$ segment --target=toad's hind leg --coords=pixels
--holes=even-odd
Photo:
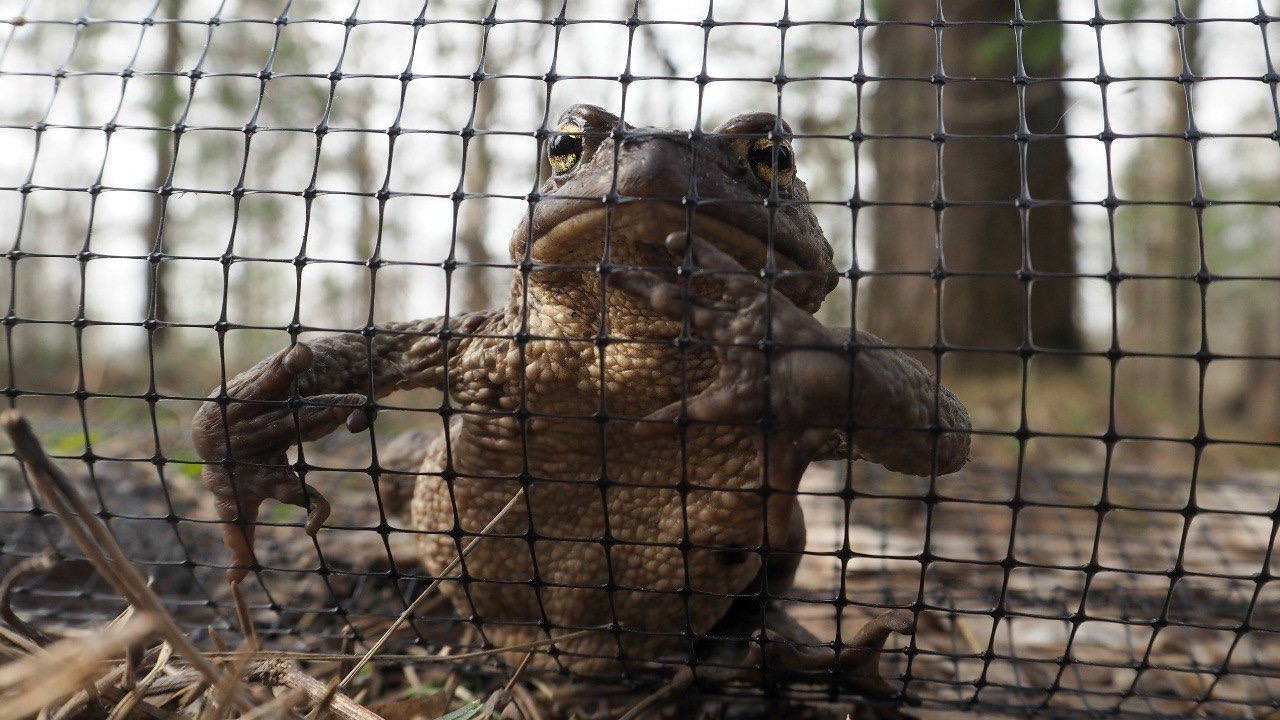
[[[791,498],[785,535],[780,540],[773,534],[770,538],[770,548],[756,578],[745,588],[726,613],[724,617],[709,634],[710,637],[748,638],[761,627],[765,610],[789,595],[794,585],[795,576],[802,559],[807,539],[807,532],[802,509],[797,501]],[[731,551],[737,555],[742,555],[745,551]]]
[[[850,638],[844,639],[837,648],[820,640],[789,615],[779,604],[779,599],[789,595],[804,550],[806,537],[803,514],[797,501],[792,508],[785,541],[774,548],[759,577],[748,589],[747,595],[738,599],[700,646],[700,660],[707,665],[698,672],[730,679],[759,679],[762,670],[767,681],[782,680],[827,682],[833,677],[845,689],[870,700],[889,701],[899,698],[910,706],[918,704],[917,698],[903,693],[880,674],[879,662],[885,644],[892,633],[911,634],[913,630],[912,614],[901,610],[887,612],[867,622]],[[891,707],[867,708],[882,718],[905,717]]]

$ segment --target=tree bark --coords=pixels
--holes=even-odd
[[[876,268],[917,273],[916,277],[891,275],[872,278],[865,300],[870,328],[901,342],[925,346],[940,340],[950,346],[1011,350],[1030,339],[1037,347],[1074,350],[1083,344],[1076,316],[1077,288],[1074,278],[1041,277],[1041,273],[1076,273],[1069,177],[1071,165],[1065,141],[1044,136],[1060,132],[1066,97],[1061,83],[1032,82],[1025,90],[1025,128],[1021,126],[1022,106],[1013,79],[1018,68],[1014,31],[1006,26],[958,25],[942,30],[943,70],[949,79],[942,89],[944,143],[873,139],[868,144],[877,179],[874,200],[912,205],[876,208],[873,237]],[[938,130],[937,87],[927,81],[938,71],[935,33],[927,27],[880,26],[871,41],[880,77],[918,79],[877,82],[868,117],[872,134],[926,136]],[[1050,33],[1042,25],[1036,35],[1024,34],[1023,59],[1036,52],[1027,74],[1062,75],[1061,29]],[[942,7],[947,21],[1010,20],[1014,4],[985,0],[946,0]],[[936,16],[937,0],[903,0],[879,5],[892,19],[927,22]],[[969,370],[985,371],[1005,366],[990,355],[966,353],[955,358]],[[1057,0],[1039,0],[1035,18],[1056,15]],[[918,275],[940,269],[957,275],[933,283]],[[936,291],[942,285],[941,338],[937,337]],[[1017,208],[1025,175],[1031,207]],[[1030,132],[1023,162],[1015,132]],[[1018,279],[1020,270],[1030,271],[1031,283]]]

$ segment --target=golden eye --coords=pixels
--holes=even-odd
[[[796,170],[793,152],[789,144],[778,143],[766,138],[759,138],[752,143],[747,153],[747,161],[755,175],[765,184],[771,184],[776,179],[777,187],[787,187],[796,176]]]
[[[559,126],[547,146],[548,161],[554,173],[558,175],[566,173],[573,169],[581,159],[583,149],[582,132],[582,126],[572,122],[566,122]]]

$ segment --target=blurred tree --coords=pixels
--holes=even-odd
[[[1124,214],[1117,230],[1137,248],[1136,266],[1124,270],[1165,277],[1194,274],[1201,266],[1200,228],[1188,204],[1197,193],[1196,170],[1191,144],[1179,139],[1144,138],[1122,176],[1123,193],[1130,198],[1164,204],[1137,205]],[[1131,350],[1189,353],[1200,348],[1200,289],[1192,279],[1176,281],[1134,283],[1123,309]],[[1163,96],[1147,106],[1161,112],[1152,129],[1156,134],[1177,137],[1189,131],[1193,87],[1171,80],[1160,85]],[[1170,39],[1159,65],[1148,72],[1168,79],[1194,72],[1200,50],[1200,28],[1193,23],[1167,35]],[[1158,376],[1151,379],[1177,407],[1192,408],[1198,392],[1198,370],[1192,361],[1153,363]],[[1183,0],[1180,7],[1186,17],[1199,17],[1200,0]]]
[[[848,268],[856,258],[856,228],[861,212],[830,201],[840,201],[859,191],[856,182],[859,147],[845,140],[820,140],[802,137],[806,135],[849,136],[861,127],[863,91],[853,83],[828,83],[798,82],[786,86],[785,91],[792,101],[783,105],[784,115],[794,131],[802,136],[796,144],[802,174],[810,190],[811,199],[824,201],[811,206],[833,247],[837,269]],[[789,39],[785,70],[791,77],[818,77],[832,74],[831,68],[843,65],[850,53],[849,41],[859,37],[852,27],[846,32],[804,36],[804,42]],[[837,326],[851,326],[852,296],[850,283],[842,281],[825,300],[818,316],[825,322]],[[855,0],[828,0],[824,5],[815,0],[806,10],[808,18],[843,23],[859,16],[859,3]],[[745,47],[736,49],[743,54],[754,52],[756,48]]]
[[[363,130],[373,130],[370,111],[375,101],[369,85],[363,85],[357,95],[356,111],[350,119],[353,126],[362,130],[355,134],[357,141],[353,143],[349,158],[349,165],[355,177],[355,185],[361,193],[374,193],[381,187],[383,179],[379,165],[375,163],[373,153],[380,152],[385,145],[385,138],[381,143],[375,142],[372,134]],[[355,233],[352,239],[355,258],[362,260],[372,259],[381,234],[379,213],[375,205],[367,198],[360,197],[353,201],[358,203]],[[344,303],[338,298],[327,298],[337,307],[349,307],[351,311],[350,327],[360,327],[369,322],[373,297],[373,272],[361,272],[358,277],[356,288],[336,288],[336,294],[350,293],[350,303]]]
[[[89,248],[92,241],[89,207],[83,192],[74,189],[39,191],[27,194],[13,208],[12,249],[68,259]],[[83,280],[78,263],[52,262],[35,257],[11,263],[8,290],[12,314],[22,318],[70,320],[82,304]],[[6,348],[15,355],[10,371],[21,382],[46,382],[77,371],[67,359],[74,356],[78,344],[73,333],[55,324],[36,323],[15,325],[18,340]],[[66,109],[60,123],[86,127],[92,124],[88,84],[56,76],[24,93],[10,93],[5,111],[15,118],[25,117],[32,123],[49,121],[57,104]],[[15,55],[40,68],[93,67],[101,53],[102,36],[84,29],[76,31],[75,51],[69,63],[64,49],[48,41],[48,34],[26,27],[14,31],[4,56]],[[64,151],[66,144],[45,142],[27,152],[15,153],[7,161],[18,166],[21,178],[33,170],[38,178],[41,166],[55,165],[59,170],[85,178],[91,177],[102,157],[87,153],[69,156]],[[0,59],[0,69],[9,70]],[[12,330],[5,338],[14,338]]]
[[[485,263],[493,261],[486,244],[489,231],[489,200],[484,197],[489,191],[494,159],[489,143],[483,137],[473,136],[464,140],[464,171],[461,178],[462,190],[471,196],[460,204],[454,215],[456,224],[454,230],[457,245],[470,263]],[[492,289],[487,281],[488,273],[480,268],[470,268],[461,275],[465,284],[459,297],[464,300],[464,309],[479,309],[492,307],[494,303]],[[473,108],[468,127],[484,130],[492,128],[497,89],[496,81],[479,81],[474,83]],[[487,64],[494,60],[491,56],[496,50],[486,42],[484,55]]]
[[[938,177],[938,145],[930,142],[873,140],[867,144],[876,170],[876,200],[911,204],[878,208],[872,242],[878,269],[929,272],[937,266],[935,238],[940,242],[945,270],[971,275],[947,279],[943,285],[943,341],[952,346],[1016,349],[1026,339],[1025,316],[1031,317],[1030,337],[1037,347],[1073,350],[1082,346],[1076,311],[1078,283],[1070,277],[1038,278],[1028,288],[1016,277],[1019,270],[1068,275],[1076,272],[1070,185],[1071,163],[1062,133],[1065,98],[1062,82],[1030,82],[1023,97],[1011,79],[1021,70],[1031,77],[1051,78],[1063,75],[1062,26],[1029,24],[1018,44],[1014,30],[1004,24],[963,24],[942,29],[941,73],[953,79],[943,86],[941,127],[949,137],[941,149],[942,178]],[[927,136],[938,128],[938,88],[928,80],[939,72],[936,33],[925,25],[877,26],[870,43],[881,80],[869,104],[869,131],[879,134]],[[872,279],[865,300],[870,329],[887,333],[896,341],[927,346],[935,341],[935,284],[916,277],[885,276]],[[940,4],[947,22],[1010,21],[1013,4],[986,0],[946,0]],[[878,0],[874,5],[881,20],[927,23],[938,15],[938,0]],[[1058,18],[1058,0],[1024,0],[1019,5],[1027,18]],[[991,356],[956,356],[965,369],[992,370]],[[1022,178],[1034,207],[1020,211],[1014,205],[1022,193]],[[938,213],[925,210],[936,197],[953,204]],[[1019,131],[1032,135],[1021,158],[1015,135]]]
[[[238,176],[249,152],[248,164],[256,173],[252,180],[257,187],[296,187],[302,157],[297,132],[260,132],[247,139],[240,133],[200,133],[197,145],[189,132],[180,151],[187,162],[195,161],[209,177]],[[270,32],[259,32],[257,23],[229,23],[216,26],[208,49],[203,56],[202,67],[247,74],[289,68],[307,68],[316,72],[331,72],[320,59],[328,55],[320,35],[289,30],[279,25]],[[243,258],[280,256],[282,247],[294,248],[302,241],[288,210],[298,200],[282,193],[265,192],[248,195],[238,202],[230,220],[222,197],[197,194],[194,214],[208,218],[211,236],[229,239],[228,250]],[[259,81],[230,82],[214,77],[199,81],[210,84],[203,89],[215,103],[202,108],[203,113],[189,119],[189,123],[236,125],[247,120],[279,127],[312,128],[318,120],[317,109],[329,110],[329,90],[324,83],[288,84],[288,102],[271,102],[269,120],[264,117],[266,107]],[[226,292],[236,322],[278,322],[280,307],[293,307],[296,287],[278,282],[267,262],[236,263]],[[273,348],[278,339],[262,333],[238,345],[228,357],[229,365],[253,360]],[[286,7],[276,0],[242,0],[236,13],[248,17],[273,18]],[[331,313],[337,319],[352,302],[349,294]],[[312,243],[326,235],[312,228],[308,240]],[[289,162],[268,162],[266,158],[289,158]]]
[[[167,21],[152,31],[162,33],[163,39],[159,71],[175,75],[161,77],[153,85],[148,107],[156,127],[163,128],[172,125],[185,102],[190,81],[178,74],[183,49],[180,23]],[[170,251],[163,238],[169,195],[158,193],[159,189],[171,182],[174,166],[176,137],[173,133],[157,131],[154,136],[155,165],[150,186],[158,191],[150,200],[150,207],[143,230],[144,253]],[[165,264],[146,265],[146,286],[149,316],[162,321],[170,320],[169,302],[165,279]],[[174,20],[179,17],[181,0],[164,0],[159,7],[159,20]],[[156,350],[162,348],[172,335],[167,332],[158,332],[150,334]]]

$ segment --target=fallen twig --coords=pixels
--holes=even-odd
[[[157,629],[180,655],[212,684],[217,685],[223,680],[223,673],[196,649],[123,551],[103,522],[90,510],[64,473],[50,460],[26,421],[18,412],[11,410],[0,415],[0,422],[11,439],[15,455],[23,463],[41,496],[53,509],[86,557],[105,578],[138,610],[153,615],[157,623]],[[251,704],[240,688],[233,692],[233,700],[241,709],[248,710]]]
[[[327,720],[330,708],[333,701],[337,694],[338,681],[336,678],[327,683],[325,695],[316,703],[312,712],[308,714],[306,720]],[[360,698],[363,694],[363,690],[356,695]]]
[[[16,659],[39,650],[41,646],[26,636],[0,624],[0,639],[12,646],[12,648],[0,644],[0,649],[12,658]]]
[[[526,687],[516,683],[511,689],[514,701],[524,718],[524,720],[544,720],[543,716],[536,700]]]
[[[597,630],[585,629],[559,636],[515,645],[452,655],[414,655],[402,654],[377,656],[376,661],[383,662],[426,663],[449,663],[480,659],[506,653],[524,651],[528,652],[555,642],[570,640]],[[258,650],[247,653],[254,662],[247,671],[250,678],[270,674],[274,663],[293,660],[315,662],[326,662],[352,660],[362,657],[356,654]],[[204,676],[193,670],[182,670],[170,676],[159,678],[149,683],[139,683],[138,690],[143,698],[173,693],[198,685]],[[245,652],[226,651],[205,654],[212,660],[227,660],[246,656]]]
[[[534,654],[534,650],[529,650],[510,677],[504,686],[504,690],[509,691],[516,684],[531,660]]]
[[[125,663],[115,662],[111,670],[86,686],[70,698],[50,716],[50,720],[64,720],[78,716],[88,703],[96,700],[104,709],[114,703],[106,720],[122,720],[131,714],[154,720],[168,720],[169,714],[142,700],[140,695],[131,698],[137,686],[133,681],[133,675],[136,669],[132,662],[146,656],[139,645],[135,644],[125,648]],[[80,632],[68,639],[78,639],[109,631],[117,631],[137,615],[130,606],[101,630],[91,633]],[[151,674],[157,674],[164,669],[171,654],[170,646],[164,642],[155,651],[157,664]]]
[[[280,717],[284,715],[286,710],[305,699],[305,692],[299,688],[290,688],[285,692],[266,703],[241,716],[238,720],[256,720],[260,718],[272,716]]]
[[[384,654],[376,656],[377,662],[449,663],[468,660],[479,659],[512,652],[526,651],[569,640],[594,632],[598,632],[606,628],[602,627],[598,629],[584,629],[549,638],[501,647],[454,654],[421,655],[409,654]],[[256,660],[298,660],[316,662],[329,662],[365,659],[368,654],[331,653],[296,651],[282,651],[261,650],[250,653]],[[239,652],[207,652],[206,657],[217,660],[232,658]],[[375,658],[368,658],[371,662]]]
[[[641,699],[625,711],[619,720],[635,720],[640,717],[651,708],[660,703],[665,701],[677,693],[689,688],[692,684],[694,678],[692,670],[687,666],[681,666],[670,681],[657,690]]]
[[[231,580],[229,584],[237,618],[243,635],[249,646],[256,649],[261,646],[245,599],[241,587],[240,580]]]
[[[505,689],[499,689],[492,692],[476,713],[470,717],[488,719],[496,716],[510,704],[512,697],[510,692]]]
[[[121,679],[125,671],[124,664],[117,659],[108,661],[111,666],[109,670],[92,681],[84,683],[81,689],[73,694],[60,706],[48,716],[48,720],[67,720],[80,714],[89,703],[96,702],[101,706],[121,697],[110,692]],[[47,707],[41,713],[47,713]]]
[[[223,674],[222,680],[211,688],[204,705],[199,715],[199,720],[220,720],[231,716],[227,711],[231,708],[231,697],[240,690],[242,680],[246,675],[252,659],[247,652],[241,652],[234,660]]]
[[[0,668],[0,720],[16,720],[30,716],[77,693],[89,682],[96,680],[103,672],[101,664],[104,660],[121,657],[128,647],[153,635],[160,625],[154,617],[142,613],[126,625],[88,637],[63,640],[38,653]]]
[[[26,559],[13,566],[0,582],[0,620],[7,624],[17,632],[39,645],[49,644],[53,638],[20,618],[12,607],[12,595],[18,580],[23,576],[31,573],[42,572],[52,568],[56,562],[56,558],[50,550],[46,552]]]
[[[456,668],[448,673],[443,686],[440,691],[444,699],[443,712],[448,712],[452,704],[453,699],[460,686],[460,675]]]
[[[332,692],[332,698],[327,710],[346,720],[383,720],[380,716],[357,703],[346,695],[331,689],[331,687],[303,673],[291,662],[284,660],[275,660],[260,664],[251,677],[258,681],[273,685],[299,689],[314,703],[322,703]]]
[[[382,649],[392,636],[420,606],[443,583],[443,576],[447,576],[459,567],[463,559],[492,531],[508,512],[512,510],[524,495],[524,488],[520,488],[495,515],[483,529],[462,549],[461,553],[442,570],[437,578],[414,599],[347,674],[338,685],[339,689],[346,687],[357,675],[364,666]]]
[[[150,686],[159,678],[167,666],[172,654],[172,647],[167,643],[163,643],[160,647],[154,666],[140,681],[124,692],[105,720],[126,720],[142,700]],[[131,674],[126,673],[126,679],[131,678]]]

